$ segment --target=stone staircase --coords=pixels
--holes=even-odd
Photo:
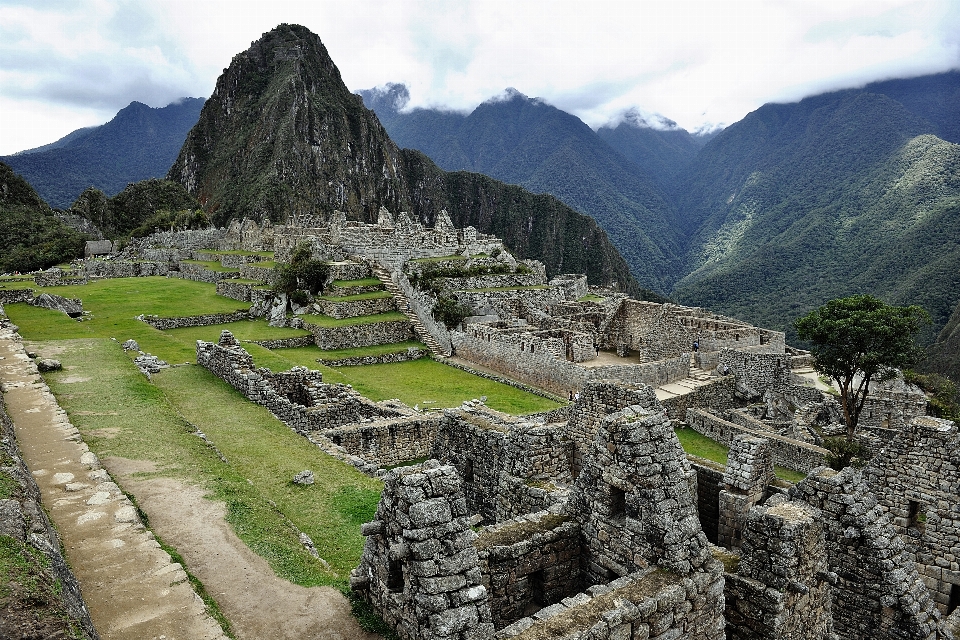
[[[393,281],[390,272],[382,267],[371,262],[369,266],[373,275],[382,281],[385,290],[393,296],[397,309],[407,317],[415,333],[420,341],[427,346],[430,351],[435,357],[444,358],[448,357],[452,354],[446,352],[423,324],[411,307],[405,295],[398,285]]]
[[[659,400],[663,400],[679,396],[685,395],[710,382],[712,378],[710,372],[701,369],[696,366],[693,354],[691,354],[691,363],[688,377],[681,380],[658,387],[655,391]]]

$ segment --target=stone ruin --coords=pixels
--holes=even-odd
[[[348,222],[343,214],[276,227],[244,221],[227,229],[156,234],[111,260],[88,261],[83,277],[173,274],[216,279],[178,261],[205,258],[203,250],[273,251],[280,260],[303,241],[340,269],[392,280],[431,338],[445,350],[528,384],[577,399],[562,410],[516,419],[472,402],[440,414],[419,412],[396,401],[373,403],[344,385],[326,385],[319,373],[301,369],[278,373],[259,368],[228,332],[216,344],[198,342],[198,361],[331,454],[384,479],[385,489],[375,520],[362,528],[368,543],[350,583],[405,638],[445,638],[949,638],[960,623],[960,445],[955,424],[925,417],[925,399],[919,390],[902,384],[876,385],[864,411],[862,438],[874,458],[863,472],[823,468],[823,438],[836,432],[837,402],[813,386],[809,355],[786,346],[784,335],[699,309],[637,301],[587,287],[583,276],[561,275],[548,280],[540,264],[516,261],[498,239],[453,226],[443,213],[432,230],[383,209],[376,225]],[[430,317],[435,296],[414,286],[424,264],[452,257],[472,266],[508,265],[508,273],[444,278],[439,290],[469,306],[475,315],[450,331]],[[685,455],[673,430],[684,425],[731,447],[726,466]],[[795,486],[773,477],[774,464],[803,472],[808,476]],[[267,313],[270,297],[247,288],[236,293]],[[268,271],[237,264],[238,274],[265,282]],[[429,456],[434,460],[390,472],[384,468]]]

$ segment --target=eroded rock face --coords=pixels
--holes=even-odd
[[[83,309],[81,300],[77,299],[68,299],[57,295],[46,293],[42,293],[33,300],[30,304],[36,306],[50,309],[60,311],[73,318],[80,318],[83,314]]]

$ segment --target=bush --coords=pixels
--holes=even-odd
[[[277,266],[275,270],[275,283],[273,288],[276,293],[285,293],[292,296],[296,291],[307,291],[314,296],[324,288],[330,269],[327,263],[313,259],[310,247],[302,243],[296,247],[292,253],[290,263]],[[303,300],[307,299],[304,293]]]
[[[843,436],[824,438],[823,447],[830,452],[825,456],[827,465],[831,468],[838,471],[848,466],[853,466],[859,468],[864,466],[865,462],[860,457],[863,452],[863,448],[859,441],[855,440],[849,440]]]
[[[433,307],[432,314],[435,319],[444,323],[448,330],[457,327],[467,317],[471,315],[472,311],[469,307],[460,303],[455,299],[446,297],[441,297]]]

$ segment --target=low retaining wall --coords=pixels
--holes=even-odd
[[[221,296],[245,302],[252,302],[254,288],[262,285],[238,282],[227,279],[216,282],[216,293]]]
[[[96,277],[109,278],[166,276],[171,272],[170,265],[165,262],[137,261],[112,260],[106,261],[90,259],[84,261],[82,271],[84,276],[90,278]]]
[[[387,297],[349,301],[340,301],[318,298],[315,303],[320,309],[322,314],[338,319],[380,314],[396,310],[396,305],[393,296]]]
[[[35,295],[33,289],[0,289],[0,304],[10,304],[28,302],[34,299]]]
[[[414,347],[410,347],[406,351],[384,354],[377,356],[360,356],[331,360],[317,359],[318,362],[330,367],[357,366],[404,362],[420,359],[429,355],[429,351]],[[311,336],[311,344],[313,344]]]
[[[259,267],[254,263],[252,264],[246,264],[240,267],[240,277],[253,280],[262,281],[268,283],[272,283],[275,273],[272,267]]]
[[[493,640],[506,640],[519,636],[526,638],[563,638],[567,640],[616,640],[634,638],[695,638],[699,640],[721,640],[725,637],[723,629],[723,571],[719,562],[713,561],[710,571],[694,573],[686,577],[658,569],[651,568],[619,578],[606,585],[594,585],[585,592],[539,611],[534,617],[523,618],[496,633]]]
[[[404,342],[414,339],[412,329],[408,320],[394,321],[328,328],[305,322],[304,327],[314,335],[316,345],[323,350],[330,350]]]
[[[734,394],[736,386],[734,376],[725,376],[713,379],[706,384],[700,386],[689,393],[665,399],[660,402],[671,419],[682,421],[686,419],[687,410],[692,407],[709,407],[715,410],[726,410],[736,408],[739,404]]]
[[[253,343],[264,347],[268,349],[272,349],[295,348],[311,346],[315,345],[315,340],[312,334],[310,335],[296,337],[267,340],[252,341]]]
[[[184,327],[216,325],[251,319],[248,310],[238,310],[232,313],[216,314],[210,314],[195,316],[164,318],[153,315],[141,315],[136,318],[159,330],[164,330]]]
[[[769,441],[771,451],[775,464],[804,473],[825,465],[824,456],[829,452],[825,449],[804,442],[784,437],[774,433],[741,426],[715,416],[705,411],[690,408],[687,412],[686,419],[688,427],[716,441],[729,447],[736,436],[742,434],[760,437]]]
[[[179,262],[180,277],[183,279],[211,283],[215,284],[224,279],[232,279],[240,277],[240,271],[214,271],[203,265],[184,261]]]

